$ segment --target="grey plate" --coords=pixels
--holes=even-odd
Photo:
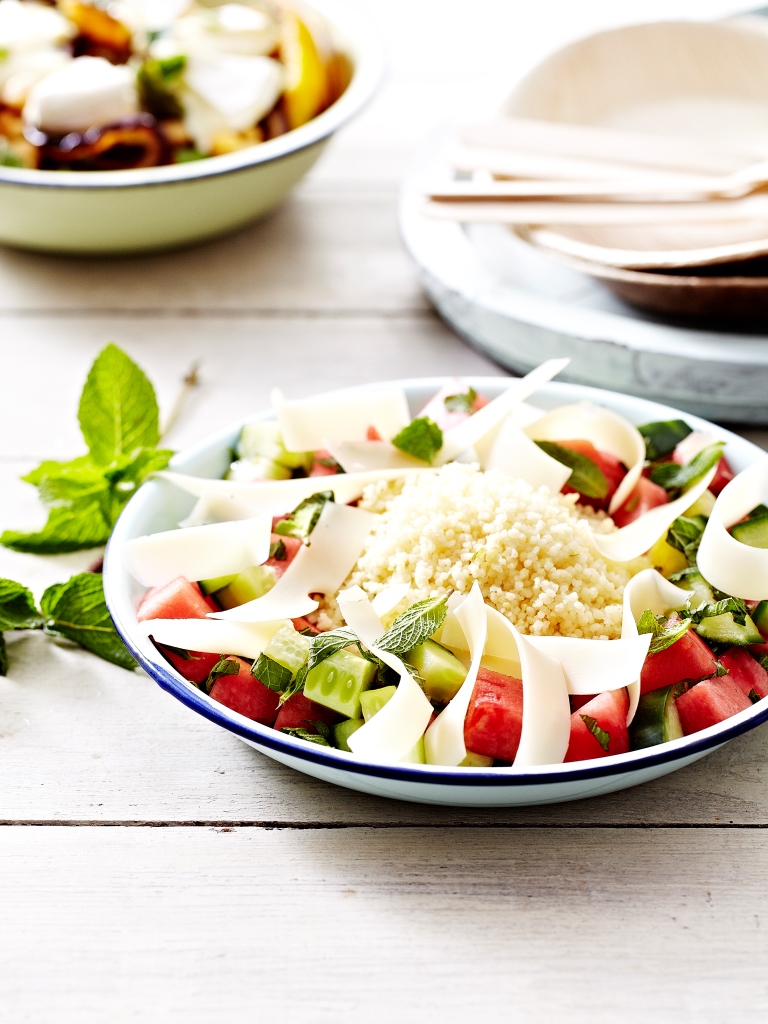
[[[768,425],[768,334],[707,330],[671,324],[623,303],[600,283],[574,269],[555,262],[530,247],[503,227],[491,225],[464,226],[430,219],[421,214],[423,182],[449,175],[447,155],[454,132],[448,125],[424,143],[403,183],[400,201],[400,227],[406,245],[417,266],[421,283],[442,316],[464,339],[510,370],[525,373],[546,358],[568,356],[574,361],[562,378],[658,400],[712,420]]]

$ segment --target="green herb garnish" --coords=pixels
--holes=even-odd
[[[330,747],[331,745],[328,740],[321,735],[312,732],[304,728],[298,727],[291,728],[285,727],[280,731],[288,735],[303,739],[318,745]]]
[[[459,393],[447,396],[444,400],[444,404],[447,410],[454,412],[460,412],[470,414],[475,413],[474,404],[477,398],[477,393],[474,388],[470,388],[466,393]]]
[[[287,557],[287,551],[284,543],[281,539],[280,541],[272,542],[269,549],[269,558],[272,558],[278,561],[284,561]]]
[[[447,614],[447,597],[427,599],[414,604],[399,616],[376,643],[377,648],[396,655],[404,654],[416,647],[432,636],[443,623]]]
[[[428,417],[421,417],[414,420],[392,439],[392,444],[397,448],[405,453],[426,463],[431,464],[443,445],[443,434],[439,426]]]
[[[209,695],[215,682],[221,677],[238,674],[240,669],[240,664],[233,659],[229,659],[222,657],[212,668],[207,679],[199,686]]]
[[[680,465],[674,462],[668,462],[662,463],[655,468],[651,474],[651,481],[663,487],[676,498],[719,463],[723,453],[724,442],[717,442],[705,448],[684,465]]]
[[[253,676],[260,681],[263,685],[276,692],[281,693],[287,689],[293,680],[293,675],[291,671],[263,654],[262,653],[252,666],[251,671]]]
[[[677,622],[671,622],[663,616],[655,616],[650,609],[646,609],[642,614],[637,624],[638,634],[652,634],[652,638],[648,653],[658,653],[670,647],[688,631],[692,624],[692,619],[687,617]]]
[[[707,518],[700,515],[690,517],[680,516],[674,521],[667,534],[667,543],[684,554],[691,566],[695,565],[697,553],[704,530],[707,524]]]
[[[119,638],[113,624],[104,597],[102,576],[95,573],[84,573],[75,576],[65,583],[57,584],[47,589],[41,598],[41,611],[44,622],[44,631],[51,636],[65,638],[106,660],[126,669],[135,669],[135,662]]]
[[[323,491],[312,495],[300,503],[287,518],[277,523],[273,528],[273,532],[280,535],[296,537],[306,542],[315,527],[326,504],[335,501],[333,491]]]
[[[648,461],[654,462],[672,453],[680,442],[692,433],[692,428],[682,420],[674,420],[654,422],[638,427],[639,432],[643,436],[646,447],[646,457]]]
[[[745,626],[749,611],[744,601],[738,598],[728,596],[716,602],[702,605],[690,613],[693,622],[697,624],[706,618],[715,617],[730,613],[737,625]]]
[[[580,714],[580,717],[587,727],[589,731],[596,739],[604,751],[608,754],[611,736],[609,732],[602,729],[594,718],[588,715]]]
[[[0,538],[0,543],[16,551],[40,554],[58,554],[100,546],[106,542],[122,509],[138,488],[150,475],[166,467],[173,452],[157,448],[160,439],[158,407],[153,387],[139,367],[114,345],[108,345],[97,358],[90,371],[80,399],[79,423],[90,453],[68,462],[45,461],[22,479],[38,488],[40,499],[49,510],[48,520],[41,530],[31,533],[5,531]]]
[[[552,458],[571,469],[572,473],[567,482],[570,487],[586,497],[597,499],[603,499],[608,495],[609,485],[605,476],[596,464],[589,458],[581,453],[560,445],[554,442],[536,440],[536,445]]]
[[[137,71],[136,82],[141,106],[159,120],[182,118],[184,110],[175,92],[181,84],[181,79],[186,63],[186,58],[180,55],[162,60],[152,59],[145,62]]]
[[[760,698],[761,699],[754,689],[755,688],[751,688],[749,692],[748,696],[750,700],[753,704],[759,702]]]

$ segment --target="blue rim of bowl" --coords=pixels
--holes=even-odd
[[[706,753],[768,721],[768,703],[759,711],[757,705],[718,725],[683,739],[660,745],[663,749],[649,748],[593,761],[574,763],[574,768],[565,765],[542,766],[540,770],[521,771],[511,768],[448,770],[439,766],[422,765],[412,766],[386,765],[362,761],[344,753],[296,738],[284,736],[270,727],[253,722],[217,703],[167,668],[148,658],[133,640],[130,631],[120,618],[111,590],[110,554],[114,543],[121,541],[119,519],[105,553],[104,566],[104,588],[107,605],[118,633],[126,647],[139,664],[156,683],[186,706],[252,744],[289,757],[334,770],[364,776],[417,784],[468,788],[542,786],[613,777],[679,761],[688,761]],[[622,400],[638,407],[654,405],[656,413],[670,417],[683,415],[699,429],[713,429],[726,441],[730,440],[768,457],[761,449],[727,430],[692,414],[683,414],[671,407],[633,396],[621,395]],[[335,394],[397,385],[406,388],[420,386],[438,389],[451,379],[447,377],[404,379],[342,389],[327,394]],[[570,397],[596,401],[612,392],[583,385],[554,382],[541,389],[540,393],[560,391]],[[241,421],[186,449],[175,457],[183,462],[208,449],[216,439],[231,436],[242,425]],[[477,389],[496,386],[503,378],[467,376],[466,380]],[[247,419],[270,419],[272,413],[264,413]],[[121,518],[136,499],[137,494],[126,507]]]
[[[384,74],[384,52],[374,28],[352,8],[350,0],[312,0],[307,6],[317,10],[342,37],[342,48],[348,51],[353,63],[353,75],[347,89],[330,107],[304,125],[274,139],[231,154],[209,157],[193,162],[157,167],[110,171],[48,171],[25,168],[0,167],[0,185],[63,190],[115,190],[176,185],[243,172],[277,161],[320,144],[360,112],[372,98],[379,86]]]

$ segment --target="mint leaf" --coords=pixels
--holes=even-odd
[[[761,699],[754,689],[755,688],[751,688],[749,692],[748,696],[750,700],[753,704],[758,702]]]
[[[443,433],[436,423],[428,417],[421,417],[414,420],[392,439],[392,444],[401,451],[425,462],[431,464],[443,444]]]
[[[222,657],[212,668],[206,680],[200,685],[200,689],[209,695],[214,684],[220,677],[231,675],[238,675],[240,668],[239,663],[235,660]],[[188,652],[185,652],[188,658]]]
[[[651,474],[651,480],[677,496],[682,493],[691,485],[703,476],[719,462],[723,454],[724,442],[717,442],[705,448],[686,464],[680,465],[674,462],[663,463],[656,467]]]
[[[341,465],[330,455],[318,456],[316,454],[314,461],[319,465],[332,470],[338,474],[344,474],[345,472]]]
[[[109,344],[99,355],[90,370],[80,400],[78,415],[80,426],[94,462],[98,465],[108,466],[122,456],[134,457],[141,448],[154,448],[159,442],[159,414],[154,388],[142,370],[114,344]]]
[[[600,727],[595,719],[588,715],[581,714],[580,717],[587,727],[590,732],[597,740],[604,752],[609,753],[610,733]]]
[[[696,561],[696,557],[702,536],[708,520],[705,516],[698,515],[691,517],[680,516],[674,521],[667,534],[667,543],[684,554],[689,562],[693,565]]]
[[[0,631],[0,676],[7,676],[9,667],[7,648],[3,635]]]
[[[116,632],[105,602],[101,574],[84,573],[72,577],[68,582],[54,585],[46,590],[41,601],[45,632],[52,636],[65,638],[106,660],[127,669],[135,669],[135,661],[124,646]]]
[[[303,691],[309,666],[305,663],[297,672],[296,676],[282,692],[280,698],[280,707],[292,696],[298,692]]]
[[[377,648],[396,655],[403,654],[411,650],[433,635],[442,624],[447,614],[447,597],[425,599],[413,605],[395,619],[392,625],[376,643]]]
[[[341,650],[353,645],[360,646],[360,642],[356,634],[349,627],[342,627],[335,630],[318,634],[313,637],[310,643],[308,658],[306,665],[307,671],[309,671],[326,659]]]
[[[728,597],[714,603],[704,604],[691,613],[692,621],[698,624],[704,619],[731,613],[736,624],[745,627],[749,611],[744,601],[734,597]]]
[[[651,633],[653,638],[649,648],[649,653],[658,653],[670,647],[688,631],[692,624],[692,618],[686,618],[679,621],[670,621],[663,616],[655,617],[650,609],[646,609],[642,614],[637,624],[638,633],[642,635]]]
[[[288,688],[294,678],[291,671],[263,654],[261,654],[258,659],[252,666],[251,671],[253,676],[265,686],[274,691],[281,693]]]
[[[286,727],[280,730],[285,734],[306,740],[315,744],[329,747],[332,745],[324,737],[320,735],[303,728],[297,727],[292,728]]]
[[[608,495],[609,486],[606,477],[593,461],[581,453],[549,441],[535,441],[536,445],[552,458],[571,469],[572,473],[567,482],[570,487],[586,497],[597,499],[603,499]]]
[[[654,462],[672,453],[679,443],[692,433],[692,429],[685,421],[677,419],[666,421],[658,421],[639,426],[638,430],[644,439],[646,447],[646,457],[648,461]]]
[[[0,633],[7,630],[34,629],[40,628],[43,624],[43,620],[36,608],[34,598],[31,592],[20,584],[7,579],[0,579]]]
[[[269,553],[269,558],[273,558],[278,561],[284,561],[287,557],[287,553],[285,545],[283,541],[278,541],[270,544]]]
[[[474,404],[477,398],[477,392],[471,386],[466,393],[460,393],[447,396],[444,400],[444,404],[447,410],[454,412],[462,412],[470,415],[474,413]]]
[[[273,532],[279,535],[297,537],[305,542],[314,529],[326,504],[335,501],[333,491],[323,491],[312,495],[300,503],[287,518],[274,525]]]
[[[101,546],[107,542],[112,525],[104,520],[102,505],[98,500],[87,500],[82,503],[75,503],[70,507],[52,509],[46,524],[40,531],[29,533],[14,531],[4,531],[0,538],[0,543],[15,551],[34,554],[61,554]]]

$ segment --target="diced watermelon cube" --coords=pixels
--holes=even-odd
[[[313,461],[309,475],[311,477],[316,477],[332,475],[337,475],[339,471],[334,464],[335,461],[327,450],[321,449],[315,452]]]
[[[586,704],[593,700],[596,694],[590,695],[570,695],[569,699],[571,711],[572,713],[578,710]]]
[[[264,564],[274,569],[278,578],[283,574],[296,556],[302,545],[301,539],[296,537],[271,534],[271,544],[282,542],[284,549],[284,558],[270,557]]]
[[[320,722],[330,726],[340,721],[341,717],[337,713],[310,700],[301,692],[297,692],[286,701],[279,710],[274,726],[278,731],[287,728],[302,728],[311,733],[317,733],[316,723]]]
[[[629,750],[629,738],[626,718],[629,707],[629,698],[625,688],[599,694],[571,715],[571,730],[568,748],[564,761],[569,762],[594,759],[624,753]],[[591,718],[605,735],[606,750],[584,719],[586,717]]]
[[[719,661],[728,671],[728,679],[735,683],[744,694],[748,696],[752,690],[760,698],[768,697],[768,673],[747,650],[735,646],[722,654]]]
[[[303,617],[302,617],[292,619],[293,627],[299,632],[310,630],[317,636],[320,632],[309,620]]]
[[[186,658],[175,651],[161,645],[156,645],[165,657],[182,676],[189,681],[196,683],[202,683],[207,679],[213,666],[220,660],[220,655],[201,652],[188,651]]]
[[[588,505],[594,508],[607,510],[613,495],[626,474],[626,469],[617,457],[609,453],[596,449],[592,443],[583,439],[573,439],[569,440],[558,440],[557,445],[578,452],[594,462],[606,478],[608,485],[608,493],[603,499],[597,499],[579,495],[578,503]],[[563,488],[563,493],[579,493],[567,484]]]
[[[520,741],[523,711],[523,692],[521,680],[480,667],[464,725],[464,738],[466,749],[484,756],[510,761],[514,760]]]
[[[675,700],[684,735],[688,735],[716,724],[752,706],[750,700],[729,676],[711,678],[698,683]]]
[[[662,687],[676,684],[683,681],[696,681],[713,676],[717,669],[715,656],[706,644],[694,631],[690,629],[665,650],[647,655],[641,673],[641,692],[643,693]]]
[[[138,620],[143,621],[151,619],[204,618],[211,609],[197,585],[190,582],[182,576],[163,586],[150,589],[142,598],[137,613]]]
[[[235,656],[227,655],[227,659],[238,662],[239,668],[238,674],[219,677],[211,689],[210,696],[218,702],[248,718],[268,726],[272,726],[277,716],[279,704],[279,694],[265,686],[252,675],[249,663]]]
[[[666,490],[645,477],[641,477],[637,486],[623,505],[613,513],[612,518],[617,527],[625,526],[637,519],[652,508],[668,503],[669,498]]]
[[[446,407],[445,402],[446,398],[459,394],[468,394],[469,386],[458,378],[454,378],[436,394],[432,398],[418,414],[418,418],[429,417],[444,432],[451,429],[468,419],[471,413],[460,410],[452,410]],[[472,408],[474,413],[487,405],[489,400],[481,395],[476,395]]]

